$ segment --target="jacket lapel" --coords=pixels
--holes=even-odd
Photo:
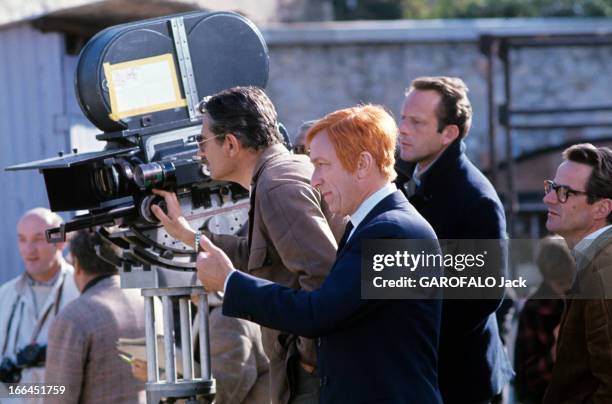
[[[398,190],[386,197],[376,205],[374,207],[366,216],[356,228],[350,240],[339,247],[337,255],[338,260],[346,250],[348,245],[356,241],[359,242],[359,233],[365,226],[377,216],[402,204],[408,202],[402,191]]]
[[[587,248],[581,256],[580,262],[582,266],[577,266],[579,270],[589,265],[593,260],[606,246],[612,242],[612,227],[598,236]]]
[[[458,139],[450,145],[446,149],[429,168],[425,171],[420,179],[420,185],[416,188],[414,193],[410,200],[412,204],[417,204],[421,201],[428,201],[432,198],[431,194],[445,187],[437,182],[442,181],[447,181],[447,174],[450,169],[463,155],[466,147],[462,140]]]
[[[588,269],[597,255],[612,242],[612,228],[599,235],[588,247],[583,253],[576,251],[574,255],[576,262],[576,271],[572,285],[568,293],[569,296],[574,296],[580,293],[580,287],[581,279],[588,276]]]
[[[336,256],[338,256],[339,252],[342,250],[345,245],[347,241],[349,236],[354,228],[352,222],[351,223],[350,219],[346,225],[345,230],[341,239],[338,244],[338,248]]]
[[[280,155],[289,154],[288,150],[281,144],[275,144],[268,147],[259,157],[254,168],[254,173],[251,181],[250,198],[249,210],[248,215],[249,219],[248,226],[248,234],[247,243],[249,252],[252,242],[252,237],[254,222],[255,199],[257,183],[259,177],[268,163]]]

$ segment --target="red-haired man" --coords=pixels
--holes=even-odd
[[[335,111],[322,119],[309,131],[310,158],[314,165],[311,184],[319,189],[333,213],[350,216],[350,221],[339,244],[336,260],[322,286],[314,291],[295,290],[236,271],[228,257],[206,237],[202,239],[203,252],[198,257],[198,276],[207,290],[225,290],[223,310],[225,315],[245,318],[265,326],[316,339],[318,350],[317,372],[320,379],[320,403],[441,403],[437,382],[437,346],[441,308],[440,300],[394,299],[369,300],[361,298],[361,277],[362,241],[374,239],[424,239],[437,241],[433,229],[394,186],[394,156],[397,128],[392,117],[379,106],[367,105]]]

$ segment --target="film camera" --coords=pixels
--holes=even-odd
[[[4,357],[0,363],[0,382],[7,383],[18,383],[21,379],[21,370],[28,367],[39,367],[44,366],[46,355],[46,345],[42,345],[34,343],[26,346],[16,354],[16,361],[14,361],[9,357]]]
[[[229,87],[249,85],[263,87],[267,84],[269,60],[267,47],[261,34],[251,22],[238,14],[225,12],[214,13],[194,12],[120,25],[105,29],[92,38],[82,50],[77,66],[75,85],[77,98],[84,115],[103,132],[95,137],[107,143],[102,151],[71,154],[11,167],[7,170],[38,169],[43,174],[50,207],[54,211],[88,211],[59,227],[47,231],[48,241],[65,241],[66,233],[83,228],[97,228],[102,243],[113,248],[99,248],[98,255],[120,269],[122,288],[140,288],[145,299],[145,322],[148,371],[147,399],[149,403],[186,398],[188,403],[200,399],[211,401],[215,394],[215,381],[211,375],[207,294],[195,283],[195,250],[170,237],[151,212],[151,207],[156,204],[163,208],[163,201],[151,192],[152,188],[162,188],[176,192],[184,215],[193,228],[228,234],[236,233],[248,219],[249,193],[237,185],[212,180],[196,155],[202,119],[197,109],[200,99]],[[160,380],[155,329],[154,298],[162,298],[163,311],[165,380]],[[200,378],[195,378],[191,332],[190,295],[198,295]],[[182,378],[177,377],[173,313],[176,300],[179,304],[182,362]],[[19,363],[3,362],[0,368],[5,369],[8,377],[18,374]]]
[[[249,20],[237,14],[224,12],[216,13],[195,12],[115,26],[100,32],[87,43],[79,57],[75,83],[77,99],[86,117],[103,132],[96,138],[107,143],[103,151],[71,154],[11,167],[7,170],[39,169],[43,174],[50,206],[53,211],[88,211],[47,234],[49,241],[64,241],[66,232],[100,225],[100,235],[117,247],[118,255],[106,258],[129,273],[134,268],[193,269],[195,258],[192,248],[172,239],[159,224],[151,211],[152,204],[163,206],[163,200],[151,193],[152,187],[176,191],[185,214],[193,228],[203,228],[224,233],[234,233],[246,221],[248,209],[248,192],[237,185],[212,181],[197,156],[197,140],[201,127],[201,118],[196,107],[201,98],[232,86],[249,85],[265,87],[268,76],[268,51],[260,32]],[[134,286],[145,287],[140,279]]]

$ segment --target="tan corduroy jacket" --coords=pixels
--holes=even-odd
[[[561,321],[557,349],[557,358],[553,370],[553,375],[543,401],[546,404],[604,404],[612,403],[612,229],[609,229],[594,240],[584,253],[577,256],[577,275],[569,294]]]
[[[313,168],[307,156],[290,154],[283,145],[278,144],[269,147],[261,154],[255,168],[251,188],[251,206],[249,216],[249,238],[223,235],[212,235],[212,241],[226,252],[236,268],[254,275],[289,287],[312,290],[320,286],[335,260],[337,245],[336,235],[341,235],[346,221],[329,213],[321,200],[321,195],[309,184]],[[290,389],[287,373],[287,363],[297,349],[299,360],[311,366],[316,366],[316,351],[312,340],[290,336],[280,332],[262,327],[263,345],[270,362],[271,402],[285,404],[290,398]]]

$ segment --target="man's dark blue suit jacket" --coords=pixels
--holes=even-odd
[[[441,311],[441,300],[361,300],[361,241],[368,239],[436,239],[432,228],[410,204],[402,193],[397,191],[379,202],[359,225],[347,243],[339,249],[336,261],[320,289],[310,292],[288,288],[236,271],[228,281],[223,307],[223,315],[244,318],[268,327],[311,338],[316,338],[318,349],[317,374],[320,378],[320,403],[416,403],[420,404],[441,403],[437,380],[437,349]]]
[[[513,372],[500,338],[495,313],[503,297],[500,293],[498,300],[445,300],[443,305],[439,357],[439,384],[445,404],[466,404],[485,401],[501,391],[503,386],[512,378]],[[410,201],[433,227],[439,239],[506,239],[506,223],[503,207],[495,190],[489,181],[470,161],[464,153],[464,143],[457,139],[444,152],[422,176],[422,181]],[[396,167],[398,174],[397,184],[401,188],[404,182],[411,176],[414,166],[408,168],[407,163],[399,161]],[[498,274],[506,273],[506,255],[503,251],[499,257]]]

